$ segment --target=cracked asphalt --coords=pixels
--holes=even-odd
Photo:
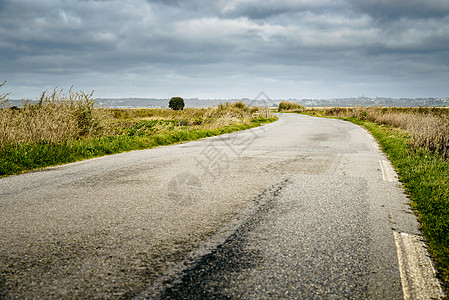
[[[144,298],[177,299],[295,299],[299,298],[314,299],[403,299],[393,231],[407,232],[419,235],[418,225],[407,204],[407,199],[398,183],[384,180],[379,160],[387,159],[376,148],[374,139],[363,129],[348,122],[281,113],[279,121],[254,129],[177,145],[110,156],[0,179],[0,298],[20,299],[25,298],[117,299]],[[198,254],[181,272],[173,272],[195,249],[208,249]],[[248,215],[243,214],[249,207],[254,208]],[[215,237],[221,233],[220,243]]]

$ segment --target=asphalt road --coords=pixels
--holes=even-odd
[[[0,179],[0,298],[79,298],[244,299],[314,298],[339,299],[415,299],[441,296],[423,245],[415,216],[411,213],[406,198],[393,170],[373,139],[366,131],[348,122],[282,113],[279,121],[259,128],[183,144],[110,156]]]

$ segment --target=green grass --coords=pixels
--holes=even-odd
[[[405,130],[353,118],[342,118],[362,126],[368,129],[377,140],[397,170],[400,180],[403,184],[411,200],[411,204],[418,217],[423,234],[426,239],[431,254],[438,269],[438,276],[441,280],[447,294],[449,290],[449,161],[436,153],[431,153],[423,147],[416,148],[411,146],[411,137]]]
[[[174,121],[146,121],[138,122],[130,128],[123,129],[122,134],[110,136],[86,138],[68,142],[52,143],[36,143],[22,144],[6,147],[0,150],[0,177],[15,174],[21,173],[46,167],[107,155],[128,151],[145,149],[199,139],[231,132],[252,128],[275,120],[274,118],[258,118],[253,120],[248,124],[235,124],[213,129],[191,128],[185,126],[177,129]],[[156,125],[165,125],[164,128],[155,129]]]

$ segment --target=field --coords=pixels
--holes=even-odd
[[[411,204],[417,215],[430,252],[438,268],[438,276],[441,280],[447,292],[449,292],[449,108],[367,108],[359,107],[357,108],[324,108],[316,109],[308,108],[297,112],[317,116],[342,118],[363,126],[367,128],[379,142],[384,151],[388,155],[396,170],[411,200]]]
[[[163,109],[105,109],[96,107],[92,94],[70,91],[66,93],[56,90],[49,94],[43,93],[38,104],[25,103],[21,108],[12,107],[0,108],[0,176],[10,175],[46,167],[104,155],[177,143],[254,127],[264,123],[274,121],[275,117],[266,108],[248,107],[242,102],[220,104],[217,108],[200,108],[179,110]],[[0,102],[5,102],[6,95],[2,95]]]

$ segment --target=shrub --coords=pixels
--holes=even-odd
[[[279,104],[278,110],[281,111],[301,111],[305,108],[303,106],[297,103],[289,101],[281,101]]]
[[[169,102],[169,108],[170,108],[174,110],[183,110],[184,106],[185,106],[184,101],[181,97],[172,97]]]

